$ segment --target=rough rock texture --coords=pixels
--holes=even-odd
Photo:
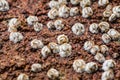
[[[107,21],[107,19],[103,18],[102,13],[106,9],[102,7],[98,7],[97,1],[93,2],[92,6],[91,6],[94,12],[94,15],[90,18],[88,19],[82,18],[81,14],[77,16],[71,17],[64,19],[65,27],[64,29],[60,31],[56,30],[48,30],[46,23],[51,20],[47,17],[47,13],[50,9],[48,5],[49,0],[6,0],[9,2],[10,6],[10,10],[7,12],[0,12],[0,77],[4,80],[16,80],[17,76],[21,73],[26,73],[30,78],[30,80],[48,80],[50,79],[46,76],[47,72],[51,67],[56,69],[60,71],[63,79],[60,80],[100,80],[102,72],[101,68],[102,64],[99,63],[93,58],[94,56],[90,54],[83,50],[83,43],[88,40],[92,40],[96,42],[95,43],[99,45],[104,44],[101,39],[102,34],[101,33],[97,34],[93,34],[88,31],[88,28],[90,24],[94,22],[98,23],[102,21]],[[42,39],[45,45],[52,41],[57,42],[56,37],[61,34],[64,34],[68,36],[70,43],[72,46],[72,55],[66,58],[62,58],[57,54],[53,54],[47,58],[46,59],[42,58],[41,52],[41,49],[35,50],[31,49],[30,45],[30,41],[36,38],[38,39]],[[9,19],[14,18],[12,17],[16,17],[23,22],[22,23],[21,27],[17,30],[20,32],[24,35],[24,39],[20,42],[16,44],[13,44],[15,43],[9,41],[9,34],[10,34],[7,30],[8,26],[7,25]],[[92,74],[83,73],[81,74],[75,72],[72,67],[72,64],[75,59],[83,59],[87,62],[88,62],[92,61],[97,63],[99,67],[98,71]],[[29,15],[34,15],[38,17],[40,22],[44,24],[44,26],[43,30],[39,32],[35,32],[33,28],[33,27],[28,26],[25,20]],[[72,25],[77,22],[80,22],[84,24],[86,29],[86,32],[81,36],[77,36],[72,33],[71,29]],[[110,54],[105,57],[108,59],[113,59],[112,54],[115,53],[119,53],[120,55],[120,42],[117,42],[113,41],[106,45],[110,48],[109,53]],[[42,71],[38,73],[30,72],[30,68],[33,63],[40,63],[44,66],[43,67]],[[120,57],[117,58],[113,60],[115,60],[117,64],[115,70],[114,68],[115,76],[115,80],[120,80]],[[116,19],[118,20],[113,23],[110,23],[110,28],[114,28],[120,32],[120,19]],[[118,5],[120,5],[120,0],[111,0],[110,2],[113,6]],[[72,6],[70,2],[68,5],[69,7],[73,7],[73,4]],[[78,5],[75,6],[79,7],[81,13],[81,7]]]

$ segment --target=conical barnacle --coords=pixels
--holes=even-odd
[[[115,61],[111,59],[107,60],[106,59],[102,66],[102,68],[105,72],[106,71],[115,67],[116,65]]]
[[[81,35],[84,34],[85,30],[84,25],[80,23],[75,23],[72,27],[72,32],[77,35]]]
[[[34,25],[34,30],[37,32],[41,31],[43,28],[43,24],[38,22],[37,21]]]
[[[5,0],[0,0],[0,11],[8,11],[9,9],[9,3]]]
[[[100,49],[98,45],[93,45],[91,49],[90,48],[90,53],[94,55],[96,55],[96,53],[100,51]]]
[[[114,6],[112,10],[115,15],[116,13],[117,18],[119,18],[120,16],[120,6],[115,6],[115,8]]]
[[[52,53],[51,52],[51,51],[49,47],[48,46],[44,46],[41,50],[41,53],[44,58],[45,58]]]
[[[94,57],[98,62],[103,63],[105,60],[105,58],[103,54],[99,53],[97,53]]]
[[[83,50],[90,51],[90,49],[94,46],[94,42],[92,41],[86,41],[84,44],[83,48],[85,49]]]
[[[59,55],[62,57],[67,57],[71,55],[72,47],[70,44],[66,43],[65,43],[59,46]]]
[[[53,79],[58,78],[60,74],[59,71],[53,68],[52,68],[48,70],[47,75],[48,77]]]
[[[85,67],[86,64],[84,60],[80,59],[76,59],[78,60],[74,60],[73,64],[73,68],[76,72],[81,73],[84,71]]]
[[[59,45],[54,42],[50,42],[48,45],[48,46],[52,51],[54,53],[58,53],[59,51]]]
[[[78,7],[72,7],[70,10],[70,16],[75,16],[79,14],[79,10]]]
[[[17,78],[17,80],[29,80],[29,79],[28,75],[27,75],[23,73],[21,73]]]
[[[104,43],[109,43],[111,41],[111,37],[107,34],[105,32],[102,36],[102,39]]]
[[[57,19],[56,21],[55,19],[54,25],[57,30],[62,30],[64,28],[64,24],[62,19]]]
[[[91,5],[91,0],[82,0],[80,3],[80,5],[82,8],[87,7]]]
[[[31,65],[31,71],[36,72],[42,71],[41,70],[42,66],[40,65],[42,64],[36,63],[35,63]]]
[[[51,19],[55,19],[58,15],[58,10],[56,8],[52,8],[48,13],[48,17]]]
[[[43,42],[42,41],[37,39],[33,39],[30,44],[32,48],[36,49],[41,48],[44,46]]]
[[[68,37],[66,35],[62,34],[63,35],[59,35],[57,38],[58,45],[59,44],[68,43]]]
[[[103,12],[103,16],[106,17],[110,17],[112,13],[112,11],[110,10],[106,10]]]
[[[100,50],[102,54],[106,54],[109,50],[109,48],[105,45],[100,45]]]
[[[70,0],[70,1],[72,5],[76,5],[80,3],[81,0]]]
[[[59,2],[57,1],[51,0],[48,5],[49,5],[50,8],[59,8]]]
[[[96,23],[92,23],[89,28],[89,31],[92,33],[98,33],[98,24]]]
[[[106,6],[109,2],[109,0],[99,0],[98,3],[99,6]]]
[[[109,17],[109,21],[112,22],[116,20],[117,19],[117,15],[115,13],[111,14],[111,16]]]
[[[93,62],[88,62],[90,63],[87,63],[85,67],[85,71],[88,73],[92,73],[96,71],[97,71],[98,67],[98,65],[97,64]]]
[[[37,21],[38,23],[38,19],[37,16],[30,16],[26,19],[29,26],[30,25],[34,25]]]
[[[93,11],[91,7],[86,7],[82,9],[82,17],[87,18],[93,15]]]
[[[54,22],[53,21],[49,21],[47,24],[48,29],[55,29]]]

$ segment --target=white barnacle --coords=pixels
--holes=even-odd
[[[59,35],[57,38],[58,45],[59,44],[68,43],[68,37],[66,35],[62,34],[63,35]]]
[[[79,14],[79,10],[78,7],[72,7],[70,10],[70,16],[75,16]]]
[[[113,29],[111,29],[106,33],[114,40],[118,40],[120,38],[120,34],[117,30]]]
[[[103,63],[105,60],[105,58],[103,54],[99,53],[98,53],[94,56],[95,60],[96,60],[101,63]]]
[[[56,8],[52,8],[48,13],[48,17],[51,19],[55,19],[58,15],[58,10]]]
[[[34,25],[37,21],[38,23],[38,19],[37,16],[30,16],[26,19],[29,26],[30,25]]]
[[[59,55],[62,57],[67,57],[71,55],[72,47],[70,44],[66,43],[65,43],[59,46]]]
[[[114,74],[113,70],[108,70],[104,72],[103,71],[101,78],[101,80],[110,80],[114,79]]]
[[[66,5],[68,3],[67,0],[58,0],[59,4],[62,5]]]
[[[93,45],[91,49],[90,48],[90,53],[94,55],[96,55],[96,53],[100,51],[100,49],[98,45]]]
[[[77,35],[81,35],[84,34],[85,30],[84,25],[80,23],[75,23],[72,27],[72,32]]]
[[[111,14],[111,16],[109,17],[109,21],[112,22],[116,20],[117,19],[117,15],[115,13]]]
[[[62,19],[57,19],[59,20],[55,20],[54,25],[57,30],[62,30],[64,28],[64,24]]]
[[[76,5],[80,3],[81,0],[70,0],[70,1],[72,5]]]
[[[0,11],[8,11],[9,9],[9,3],[5,0],[0,0]]]
[[[74,70],[79,73],[82,73],[85,69],[86,64],[84,60],[80,59],[76,59],[78,60],[74,60],[73,65],[72,65]]]
[[[110,26],[108,22],[100,22],[99,25],[98,25],[102,33],[103,32],[107,32],[109,30]]]
[[[43,28],[43,24],[38,22],[37,21],[34,25],[34,30],[37,32],[41,31]]]
[[[52,51],[54,53],[58,53],[59,51],[59,45],[54,42],[50,42],[48,45],[48,46]]]
[[[59,2],[57,1],[51,0],[48,5],[49,5],[50,8],[59,8]]]
[[[98,33],[98,28],[99,28],[97,23],[92,23],[89,28],[89,31],[92,33]]]
[[[115,6],[115,8],[114,6],[112,10],[115,15],[116,13],[116,15],[119,19],[120,15],[120,6]]]
[[[109,2],[109,0],[99,0],[98,3],[99,6],[106,6]]]
[[[109,43],[111,41],[111,37],[107,34],[105,32],[102,36],[102,39],[104,43]]]
[[[47,24],[48,29],[55,29],[54,22],[53,21],[49,21]]]
[[[85,49],[83,50],[90,51],[90,49],[94,46],[94,42],[92,41],[86,41],[84,44],[83,48]]]
[[[61,17],[65,18],[69,17],[70,12],[70,8],[65,5],[62,5],[59,9],[58,14],[59,12],[59,17]]]
[[[23,73],[21,73],[17,78],[17,80],[29,80],[29,79],[28,75],[27,75]]]
[[[58,78],[60,74],[59,71],[53,68],[52,68],[48,70],[47,75],[48,77],[53,79]]]
[[[103,12],[103,16],[106,17],[110,17],[112,13],[112,11],[110,10],[106,10]]]
[[[105,60],[102,66],[102,68],[105,72],[106,71],[115,67],[116,65],[115,61],[111,59],[107,60]]]
[[[17,32],[11,32],[9,36],[10,41],[14,42],[15,43],[19,42],[23,39],[23,35],[21,33]]]
[[[36,63],[35,63],[31,65],[31,71],[36,72],[42,71],[41,70],[42,66],[40,65],[42,64]]]
[[[80,5],[82,8],[87,7],[91,5],[91,0],[82,0],[80,3]]]
[[[32,48],[36,49],[41,48],[44,46],[43,42],[42,41],[37,39],[33,39],[30,44]]]
[[[100,45],[100,49],[101,53],[105,54],[105,53],[109,51],[109,48],[105,45]]]
[[[93,11],[91,7],[86,7],[82,9],[82,17],[87,18],[93,15]]]
[[[41,53],[44,58],[45,58],[52,53],[51,52],[51,51],[49,47],[48,46],[44,46],[41,50]]]
[[[98,65],[94,62],[90,62],[88,63],[87,63],[85,67],[85,71],[88,73],[92,73],[96,71],[97,71],[98,67]]]

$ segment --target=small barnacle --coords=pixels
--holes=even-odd
[[[98,33],[98,24],[96,23],[92,23],[89,28],[89,31],[92,33]]]
[[[86,7],[82,9],[82,17],[87,18],[93,15],[93,11],[91,7]]]
[[[106,6],[109,2],[109,0],[99,0],[98,3],[99,6]]]
[[[71,55],[72,47],[70,44],[66,43],[65,43],[59,46],[59,55],[62,57],[67,57]]]
[[[62,34],[63,35],[59,35],[57,38],[58,45],[59,44],[68,43],[68,37],[66,35]]]
[[[51,51],[48,46],[44,46],[41,50],[41,52],[42,56],[46,58],[47,56],[51,54]]]
[[[52,8],[48,13],[48,17],[51,19],[55,19],[58,15],[58,10],[56,8]]]
[[[47,75],[48,77],[53,79],[58,78],[60,74],[59,71],[53,68],[52,68],[48,70]]]
[[[105,54],[105,53],[109,51],[109,48],[105,45],[100,45],[100,49],[101,53]]]
[[[54,25],[57,30],[61,30],[65,27],[64,26],[62,19],[59,19],[55,21],[54,24]]]
[[[105,58],[103,54],[99,53],[97,53],[94,57],[98,62],[103,63],[105,60]]]
[[[65,18],[69,17],[70,12],[70,8],[65,5],[62,5],[59,9],[59,17],[61,17]]]
[[[84,44],[83,48],[85,49],[83,50],[90,51],[90,49],[94,46],[94,42],[92,41],[86,41]]]
[[[14,42],[15,43],[19,42],[23,39],[23,35],[21,33],[17,32],[11,32],[9,37],[10,41]]]
[[[92,73],[96,71],[97,71],[98,67],[98,65],[97,64],[93,62],[88,62],[90,63],[87,63],[85,67],[85,71],[88,73]]]
[[[34,25],[37,21],[38,23],[38,19],[37,16],[29,16],[27,19],[28,26],[29,25]]]
[[[103,71],[101,78],[101,80],[113,80],[114,78],[114,74],[113,70],[108,70],[104,72]]]
[[[43,24],[38,22],[37,21],[34,25],[34,29],[37,33],[38,32],[43,29]]]
[[[84,71],[85,67],[86,64],[84,60],[80,59],[78,59],[74,61],[73,64],[73,68],[76,72],[81,73]]]
[[[91,0],[82,0],[80,3],[80,5],[82,8],[87,7],[91,5]]]
[[[103,32],[107,32],[109,30],[110,26],[108,22],[100,22],[99,25],[98,25],[102,33]]]
[[[70,10],[70,16],[75,16],[79,14],[79,10],[78,7],[72,7]]]
[[[70,1],[72,5],[76,5],[80,3],[81,0],[70,0]]]
[[[58,53],[59,52],[59,48],[58,44],[57,44],[54,42],[50,42],[48,45],[48,46],[52,51],[54,53]]]
[[[115,67],[116,64],[114,60],[110,59],[109,60],[105,60],[105,62],[103,64],[102,68],[105,72],[106,71]]]
[[[49,5],[50,8],[59,8],[59,2],[57,1],[51,0],[48,5]]]
[[[55,29],[54,22],[53,21],[49,21],[47,24],[48,29]]]
[[[104,43],[109,43],[111,41],[111,37],[107,34],[105,32],[102,36],[102,39]]]
[[[33,65],[32,63],[31,70],[31,71],[36,72],[42,71],[41,70],[42,67],[41,64],[37,63],[34,63]]]
[[[29,80],[29,79],[28,75],[27,75],[23,73],[21,73],[17,78],[17,80]]]
[[[110,17],[112,13],[112,11],[110,10],[106,10],[103,12],[103,16],[106,17]]]
[[[82,35],[85,31],[84,25],[80,23],[75,23],[72,27],[72,32],[77,35]]]
[[[59,4],[62,5],[66,5],[68,3],[67,0],[58,0]]]
[[[0,0],[0,11],[8,11],[9,9],[9,5],[7,1],[5,0]]]
[[[115,13],[111,14],[111,16],[109,17],[109,21],[112,22],[116,20],[117,19],[117,15]]]
[[[113,14],[114,12],[119,19],[120,16],[120,6],[115,6],[114,8],[113,6],[112,12],[113,10]]]
[[[114,40],[118,40],[120,38],[120,34],[117,30],[113,29],[111,29],[106,33]]]
[[[44,46],[43,42],[42,41],[37,39],[33,39],[30,44],[32,48],[36,49],[41,48]]]
[[[107,10],[111,11],[112,9],[112,5],[108,4],[106,7],[106,11]]]
[[[90,48],[90,53],[94,55],[98,52],[100,51],[100,49],[98,45],[93,45],[91,49]]]

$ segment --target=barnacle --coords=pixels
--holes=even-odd
[[[100,22],[99,25],[98,25],[102,33],[103,32],[107,32],[109,30],[110,26],[108,22]]]
[[[55,19],[58,15],[58,10],[56,8],[52,8],[48,13],[48,17],[51,19]]]
[[[91,5],[91,0],[83,0],[80,2],[80,6],[83,8]]]
[[[65,43],[59,46],[59,55],[62,57],[67,57],[71,55],[72,47],[70,44],[66,43]]]
[[[54,23],[53,21],[49,21],[47,24],[48,29],[54,29],[55,28]]]
[[[84,71],[85,67],[86,64],[84,60],[80,59],[76,59],[78,60],[74,60],[73,65],[74,70],[79,73],[82,73]]]
[[[27,19],[28,26],[29,25],[34,25],[37,21],[38,23],[38,19],[37,16],[29,16]]]
[[[7,1],[5,0],[0,0],[0,11],[8,11],[9,9],[9,5]]]
[[[54,53],[58,53],[59,51],[59,45],[54,42],[50,42],[48,45],[48,46],[52,51]]]
[[[44,58],[45,58],[52,53],[51,52],[51,51],[49,47],[48,46],[44,46],[41,50],[41,53]]]
[[[92,23],[89,28],[89,31],[92,33],[98,33],[98,24],[96,23]]]
[[[58,30],[62,30],[64,28],[64,24],[62,19],[59,19],[55,21],[54,24],[55,28]]]
[[[79,10],[78,7],[72,7],[70,10],[70,16],[75,16],[79,14]]]
[[[99,0],[98,3],[99,6],[106,6],[109,2],[109,0]]]
[[[57,1],[51,0],[48,5],[49,5],[50,8],[59,8],[59,2]]]
[[[106,71],[115,67],[116,64],[114,60],[110,59],[109,60],[105,60],[105,62],[103,64],[102,68],[105,72]]]
[[[102,36],[102,39],[104,43],[109,43],[111,41],[111,37],[107,34],[105,32]]]
[[[43,24],[38,22],[37,21],[34,25],[34,29],[37,33],[38,32],[43,29]]]
[[[17,80],[29,80],[29,79],[28,75],[27,75],[23,73],[21,73],[17,78]]]
[[[79,4],[81,0],[70,0],[71,4],[75,5]]]
[[[19,42],[23,39],[23,35],[21,33],[17,32],[11,32],[9,36],[10,41],[14,42],[15,43]]]
[[[105,58],[103,54],[99,53],[97,53],[94,57],[98,62],[103,63],[105,60]]]
[[[32,63],[31,70],[31,71],[36,72],[42,71],[41,70],[42,67],[41,64],[37,63],[34,63],[33,65]]]
[[[42,41],[37,39],[33,39],[30,44],[32,48],[36,49],[41,48],[44,46],[43,42]]]
[[[57,69],[52,68],[48,70],[47,75],[48,77],[54,79],[58,77],[59,77],[60,74],[59,71],[55,70]]]
[[[98,65],[97,64],[93,62],[88,62],[90,63],[87,63],[85,67],[85,71],[88,73],[92,73],[96,71],[97,71],[98,67]]]
[[[83,50],[90,51],[90,49],[94,46],[94,42],[92,41],[86,41],[84,44],[83,48],[85,49]]]
[[[91,7],[86,7],[82,9],[82,17],[87,18],[93,15],[93,11]]]
[[[85,31],[84,25],[80,23],[75,23],[72,27],[72,32],[77,35],[82,35]]]
[[[109,21],[112,22],[116,20],[117,19],[117,15],[115,13],[111,14],[111,16],[109,17]]]
[[[57,38],[58,45],[59,44],[68,43],[68,37],[66,35],[62,34],[63,35],[59,35]]]
[[[98,52],[100,51],[100,49],[98,45],[93,45],[91,49],[90,48],[90,53],[94,55]]]
[[[100,45],[100,49],[101,53],[106,54],[104,53],[108,52],[109,48],[105,45]]]

